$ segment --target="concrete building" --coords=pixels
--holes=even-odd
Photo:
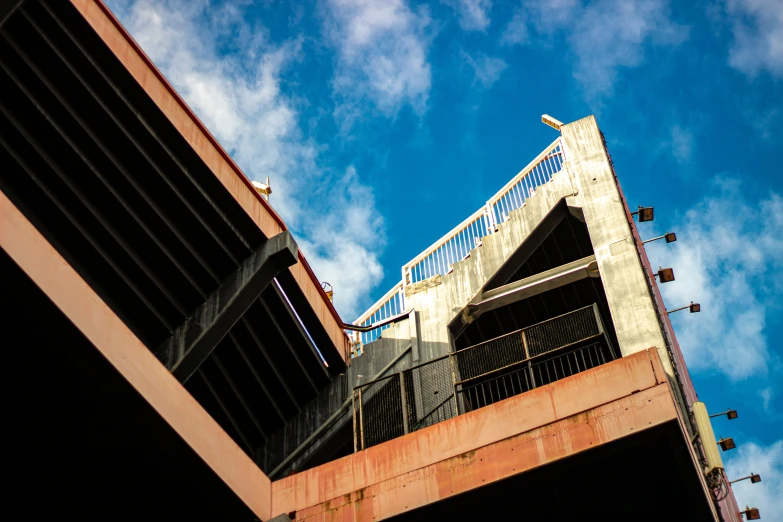
[[[697,398],[657,284],[671,275],[652,268],[597,123],[592,116],[561,126],[555,141],[471,216],[402,268],[401,281],[353,324],[342,321],[280,218],[100,0],[25,0],[2,4],[0,34],[0,323],[13,377],[8,382],[13,507],[37,515],[75,515],[82,519],[363,520],[455,520],[484,518],[741,520],[704,408]]]

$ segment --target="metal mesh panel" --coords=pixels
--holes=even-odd
[[[457,393],[462,409],[466,412],[492,404],[499,401],[593,368],[614,359],[614,355],[611,349],[601,343],[594,343],[552,358],[535,363],[529,362],[509,369],[501,374],[486,378],[472,384],[460,386]]]
[[[410,369],[403,372],[406,389],[406,396],[409,430],[414,431],[457,415],[453,395],[452,369],[449,357],[443,357]]]
[[[595,336],[600,334],[594,308],[590,306],[538,324],[524,330],[530,358]]]
[[[465,381],[518,362],[526,359],[521,330],[517,331],[454,353],[456,365],[456,381]]]
[[[355,391],[357,400],[360,396],[359,422],[357,422],[359,449],[365,449],[377,444],[402,436],[405,432],[404,427],[402,400],[399,373],[367,384]]]

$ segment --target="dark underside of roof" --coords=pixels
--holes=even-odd
[[[70,3],[27,0],[0,27],[0,165],[0,188],[151,351],[157,354],[164,343],[268,240],[193,149]],[[345,363],[287,268],[257,297],[185,384],[194,396],[248,454],[256,458],[270,435],[279,429],[330,382],[332,374],[342,371]]]

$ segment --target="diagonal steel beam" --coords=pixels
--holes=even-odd
[[[598,277],[598,268],[595,255],[586,257],[483,293],[479,299],[468,305],[468,315],[475,319],[478,315],[542,293],[588,277]]]
[[[187,381],[263,291],[276,275],[297,262],[298,248],[290,233],[285,231],[270,238],[243,262],[241,267],[224,281],[190,317],[176,329],[172,336],[155,351],[177,378],[183,383]]]

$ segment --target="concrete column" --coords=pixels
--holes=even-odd
[[[573,175],[579,191],[577,205],[582,208],[595,253],[622,354],[626,356],[654,346],[658,348],[667,374],[673,375],[664,340],[650,294],[644,271],[635,247],[631,230],[596,120],[592,115],[562,127],[561,131],[565,142],[569,161],[567,168]]]

